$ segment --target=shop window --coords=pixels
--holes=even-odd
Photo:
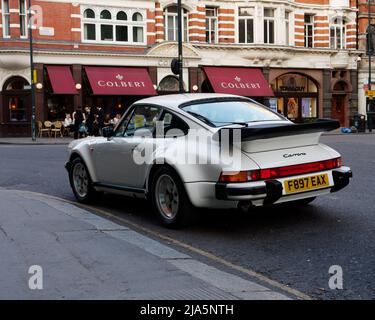
[[[165,39],[168,41],[178,41],[178,13],[177,6],[171,6],[167,7],[164,12],[165,22]],[[183,20],[182,29],[183,29],[182,33],[183,41],[188,41],[188,14],[187,10],[183,8],[182,11]]]
[[[9,121],[14,122],[18,122],[27,121],[27,104],[26,106],[27,95],[26,95],[29,91],[30,87],[27,81],[19,77],[15,77],[8,81],[5,85],[3,89],[3,94],[5,98],[5,105],[8,109],[8,113]]]
[[[92,42],[116,43],[121,44],[127,43],[130,44],[145,44],[145,23],[144,14],[137,10],[130,9],[112,10],[110,11],[106,9],[94,8],[88,8],[83,11],[83,41]]]
[[[288,73],[280,76],[271,82],[271,85],[277,98],[277,111],[287,117],[291,120],[297,122],[305,122],[318,117],[318,87],[314,81],[308,77],[301,74]]]
[[[254,43],[254,8],[239,8],[238,26],[239,38],[239,43]]]

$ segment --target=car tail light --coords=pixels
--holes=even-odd
[[[219,182],[225,182],[229,183],[240,182],[247,182],[252,181],[259,180],[260,176],[260,170],[252,170],[254,171],[249,171],[229,172],[222,172],[219,179]]]
[[[287,166],[282,167],[248,171],[232,172],[222,172],[220,177],[219,182],[247,182],[251,181],[272,179],[285,177],[299,175],[303,174],[308,173],[330,170],[341,167],[343,164],[342,157],[333,159],[316,162],[297,165]]]

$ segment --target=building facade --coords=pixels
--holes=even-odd
[[[356,0],[256,0],[230,1],[187,0],[183,1],[184,83],[186,92],[225,92],[244,95],[256,99],[297,122],[307,122],[320,117],[335,117],[346,127],[350,118],[358,110],[358,39],[357,22],[358,8]],[[145,96],[172,93],[178,91],[178,79],[171,73],[170,61],[177,56],[177,13],[176,0],[134,0],[130,1],[112,0],[103,1],[93,0],[34,0],[32,9],[36,90],[36,118],[41,121],[61,119],[76,106],[102,106],[108,113],[122,112],[133,102]],[[31,114],[28,22],[26,0],[0,0],[0,136],[29,135]]]
[[[366,92],[369,88],[369,75],[368,36],[368,28],[369,24],[368,13],[368,0],[359,0],[358,5],[358,48],[362,54],[359,64],[358,73],[358,92],[359,104],[358,111],[359,113],[367,116],[368,111],[375,112],[375,101],[371,100],[366,97]],[[375,2],[372,1],[371,19],[372,33],[372,41],[370,41],[371,45],[373,65],[371,75],[372,80],[371,83],[371,89],[375,90],[375,61],[374,57],[375,53],[374,49],[375,41]]]

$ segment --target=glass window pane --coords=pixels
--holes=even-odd
[[[106,19],[110,20],[112,18],[111,13],[107,10],[103,10],[101,13],[100,18],[102,19]]]
[[[119,20],[123,21],[127,20],[127,14],[125,12],[121,11],[117,14],[117,20]]]
[[[133,27],[133,42],[137,42],[140,43],[144,42],[143,31],[143,27]]]
[[[269,21],[269,43],[273,44],[274,42],[275,44],[275,36],[274,25],[274,21]]]
[[[138,22],[143,21],[143,17],[140,13],[136,12],[138,13],[134,13],[132,19],[133,21],[137,21]]]
[[[244,19],[240,19],[239,22],[239,42],[241,43],[245,43],[246,41],[246,20]]]
[[[254,41],[254,23],[253,19],[248,19],[247,22],[247,42],[249,43],[253,43]]]
[[[101,25],[101,40],[104,41],[113,41],[113,26],[111,25]]]
[[[266,8],[264,10],[264,16],[267,17],[274,17],[274,9]]]
[[[96,28],[95,24],[84,24],[84,39],[87,40],[96,40]]]
[[[95,18],[95,14],[93,10],[91,9],[86,9],[84,12],[84,17],[87,18]]]
[[[116,26],[116,41],[127,42],[128,40],[128,26]]]
[[[150,137],[152,137],[156,124],[158,118],[160,113],[160,109],[155,107],[137,107],[130,121],[125,133],[125,136],[130,137],[134,136],[136,131],[142,129],[142,135],[145,129],[150,131]]]

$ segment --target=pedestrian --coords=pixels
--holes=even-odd
[[[93,111],[91,107],[87,106],[85,108],[85,112],[86,120],[85,124],[87,128],[87,132],[89,136],[93,135],[93,125],[95,118],[94,112]]]
[[[83,130],[82,129],[84,125],[85,127],[84,121],[85,123],[86,118],[81,106],[78,106],[76,110],[73,114],[74,124],[74,139],[82,138],[84,134]]]
[[[102,129],[104,126],[104,111],[101,106],[97,107],[97,111],[96,111],[98,126],[100,135],[101,133],[102,135]]]

